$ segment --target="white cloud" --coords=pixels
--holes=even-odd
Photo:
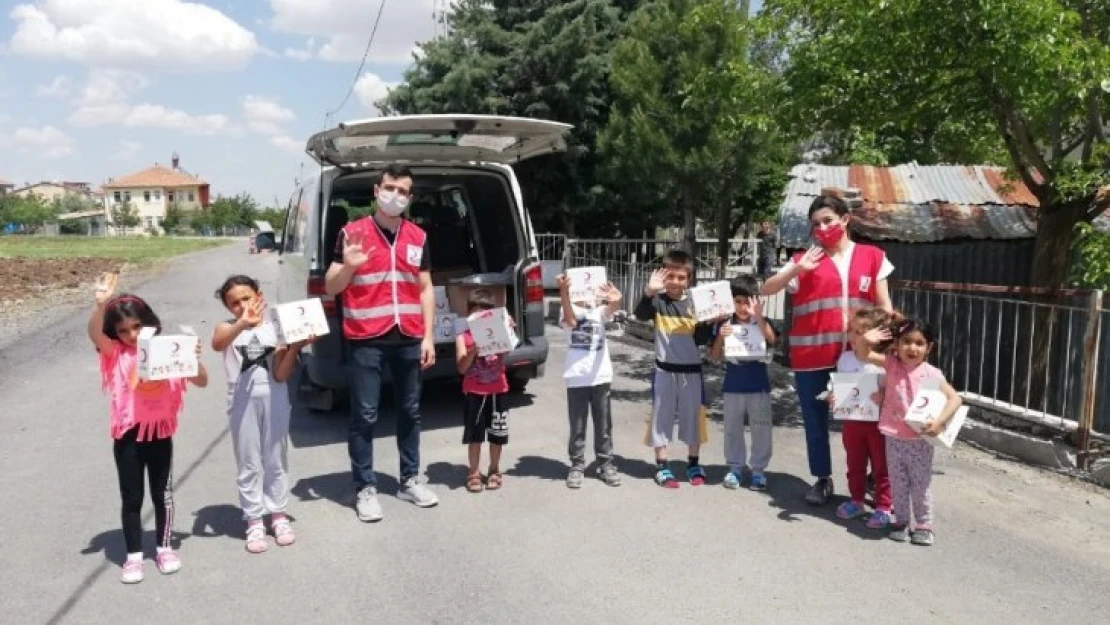
[[[211,71],[241,69],[260,49],[253,33],[219,11],[206,5],[176,0],[40,0],[36,4],[18,4],[9,14],[16,27],[9,46],[16,54],[47,59],[61,59],[99,67],[156,69],[160,71]]]
[[[278,135],[270,138],[270,143],[282,150],[294,154],[301,154],[304,152],[305,142],[296,140],[286,135]]]
[[[296,119],[296,115],[289,109],[282,106],[276,101],[259,96],[249,95],[244,98],[242,106],[244,119],[249,129],[256,133],[268,135],[280,135],[284,132],[281,125]]]
[[[94,70],[74,103],[76,107],[67,120],[73,126],[94,127],[115,125],[134,128],[158,128],[181,131],[187,134],[212,134],[230,129],[228,116],[220,114],[193,115],[184,111],[150,103],[132,104],[130,100],[132,94],[146,87],[149,83],[140,75],[131,72],[116,70]]]
[[[176,130],[189,134],[209,135],[218,133],[229,128],[229,119],[226,115],[218,114],[193,115],[177,109],[171,109],[160,105],[146,104],[133,106],[122,122],[123,127],[144,127]]]
[[[134,156],[143,147],[142,144],[131,140],[121,139],[119,142],[119,150],[114,158],[117,160],[127,160]]]
[[[317,57],[327,61],[346,62],[359,60],[364,52],[381,0],[268,0],[273,13],[270,26],[281,32],[319,37],[325,41],[315,52]],[[417,43],[434,37],[435,28],[432,18],[433,0],[406,0],[386,3],[379,26],[368,55],[372,63],[398,65],[410,62]]]
[[[375,116],[380,115],[381,111],[377,107],[375,103],[385,97],[390,89],[397,86],[397,83],[392,83],[386,82],[377,75],[371,72],[365,72],[356,82],[354,88],[354,92],[361,104]]]
[[[36,96],[44,97],[66,98],[72,93],[73,85],[72,79],[64,75],[58,75],[48,84],[40,85],[36,90]]]
[[[73,139],[62,131],[50,125],[38,127],[19,127],[10,135],[0,135],[0,145],[12,146],[20,153],[51,159],[62,158],[73,155],[76,151]]]
[[[288,58],[299,61],[307,61],[312,59],[316,54],[316,43],[315,38],[311,37],[307,39],[304,48],[285,48],[284,55]]]

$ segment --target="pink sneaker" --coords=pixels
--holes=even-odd
[[[265,552],[268,548],[266,537],[265,527],[261,520],[257,520],[248,524],[246,535],[246,550],[253,554],[259,554]]]
[[[159,550],[155,558],[157,567],[160,573],[164,575],[170,575],[179,571],[182,565],[181,561],[173,549],[168,548],[163,550]]]
[[[121,582],[125,584],[136,584],[142,582],[144,578],[144,564],[142,560],[127,559],[122,567]]]
[[[295,534],[287,517],[283,515],[274,515],[272,524],[272,528],[276,544],[283,547],[293,545],[296,539]]]

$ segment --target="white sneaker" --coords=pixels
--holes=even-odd
[[[376,488],[371,486],[366,486],[358,492],[355,506],[358,519],[363,522],[377,522],[383,519],[382,509],[378,501]]]
[[[125,584],[136,584],[142,582],[144,578],[144,564],[143,560],[139,560],[127,559],[122,568],[121,582]]]
[[[414,504],[418,507],[427,508],[436,506],[439,502],[435,494],[425,486],[423,482],[414,477],[406,480],[402,485],[398,493],[398,498],[404,501],[408,501]]]

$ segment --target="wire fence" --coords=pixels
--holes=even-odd
[[[893,306],[905,315],[925,319],[937,332],[938,347],[930,358],[968,403],[1077,435],[1081,464],[1087,464],[1092,437],[1110,442],[1110,376],[1097,375],[1104,355],[1110,352],[1110,332],[1101,331],[1110,318],[1102,291],[1040,289],[890,280]],[[668,249],[680,246],[678,240],[580,239],[549,234],[536,236],[541,260],[556,264],[560,271],[570,267],[604,266],[609,279],[623,291],[631,307]],[[696,277],[701,281],[755,274],[758,240],[740,239],[729,242],[729,254],[724,263],[719,262],[715,240],[699,240],[695,262]],[[767,299],[766,314],[785,333],[791,322],[789,296],[784,292]]]

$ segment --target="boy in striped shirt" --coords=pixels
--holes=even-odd
[[[697,323],[687,289],[694,266],[689,255],[682,251],[673,250],[664,255],[663,266],[653,274],[633,315],[642,321],[653,320],[656,363],[653,381],[653,408],[650,429],[650,444],[654,449],[657,468],[654,481],[667,488],[678,488],[678,482],[669,467],[667,447],[675,422],[679,425],[678,439],[688,446],[687,478],[694,487],[705,483],[705,472],[699,461],[700,444],[706,439],[703,403],[702,357],[699,346],[707,344],[712,338],[713,329],[719,320]]]

